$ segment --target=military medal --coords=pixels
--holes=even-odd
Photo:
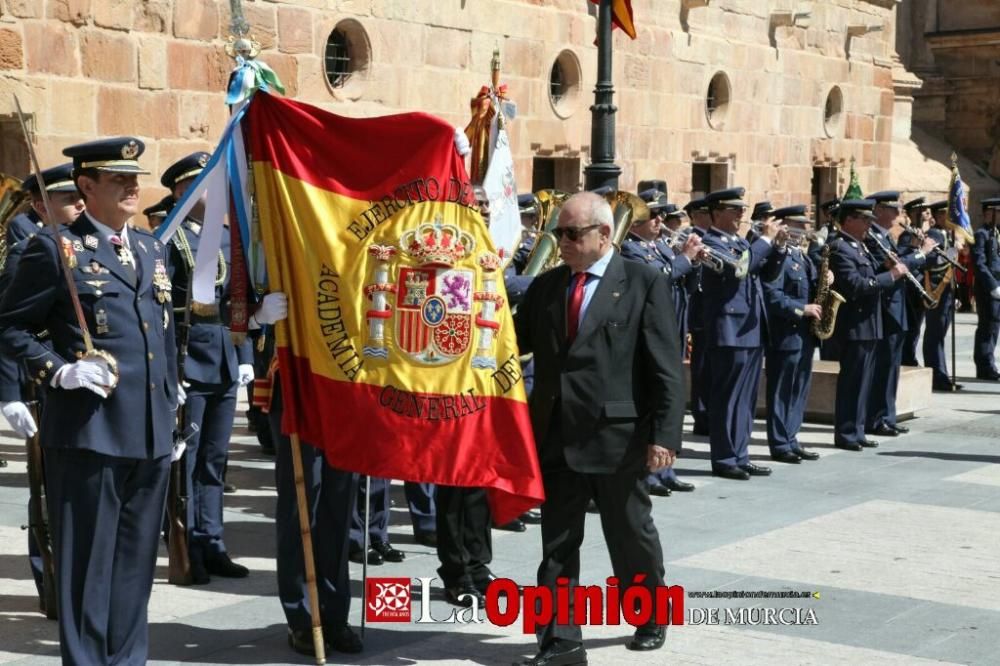
[[[97,310],[95,315],[96,333],[103,336],[109,332],[108,319],[106,311],[102,309]]]
[[[83,252],[84,250],[83,244],[78,240],[73,240],[72,243],[73,248],[74,252]]]
[[[97,237],[89,234],[84,237],[83,243],[88,249],[92,250],[96,250],[98,246],[98,241]]]

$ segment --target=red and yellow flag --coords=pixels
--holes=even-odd
[[[631,0],[611,0],[613,28],[620,28],[632,39],[636,39],[637,35],[634,22],[632,4]],[[589,0],[594,4],[600,5],[602,0]]]
[[[489,489],[495,520],[502,524],[542,501],[543,491],[521,375],[511,313],[506,303],[501,265],[483,220],[475,209],[471,183],[453,143],[454,128],[439,119],[420,113],[361,119],[341,117],[295,101],[257,93],[248,112],[250,153],[271,289],[289,294],[288,326],[278,326],[276,337],[284,408],[283,429],[324,450],[331,466],[380,477]]]

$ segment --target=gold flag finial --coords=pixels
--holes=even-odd
[[[958,157],[957,152],[953,151],[952,152],[950,156],[952,167],[953,169],[958,167],[957,166],[958,162]]]
[[[491,62],[491,68],[492,84],[494,91],[498,89],[499,85],[501,64],[499,46],[495,45]]]

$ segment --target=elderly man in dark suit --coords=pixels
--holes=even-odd
[[[680,444],[684,399],[681,351],[669,285],[664,274],[642,264],[624,261],[612,248],[613,217],[607,201],[592,193],[578,193],[566,201],[555,230],[564,265],[537,277],[528,290],[515,321],[521,353],[533,352],[536,364],[535,384],[529,404],[547,498],[542,508],[543,558],[538,570],[538,583],[554,590],[558,579],[567,578],[571,588],[578,584],[586,505],[592,497],[598,506],[614,572],[624,587],[632,584],[634,575],[643,574],[651,595],[663,582],[664,570],[658,533],[652,521],[650,499],[643,480],[646,474],[672,464]],[[587,663],[579,625],[552,622],[538,630],[539,654],[524,663],[534,666]],[[654,650],[664,645],[665,627],[649,624],[638,627],[628,647],[634,650]]]

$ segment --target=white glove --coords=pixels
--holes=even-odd
[[[250,328],[258,328],[263,325],[270,325],[287,318],[288,310],[288,305],[287,296],[282,292],[276,292],[265,295],[258,309],[250,318]],[[257,326],[253,326],[256,322]]]
[[[18,436],[25,438],[33,437],[37,432],[37,427],[29,409],[25,403],[18,401],[0,403],[0,411]]]
[[[254,380],[255,376],[253,364],[240,364],[238,367],[238,382],[240,386],[245,386]]]
[[[171,462],[177,462],[181,457],[186,449],[186,442],[181,441],[175,444],[172,450],[171,457]]]
[[[110,394],[111,387],[115,384],[114,376],[105,360],[100,358],[90,359],[80,359],[73,363],[64,365],[56,372],[51,381],[52,386],[70,390],[81,389],[81,388],[89,390],[103,398],[107,398]]]
[[[177,385],[177,406],[179,407],[185,404],[187,395],[184,388],[183,381]]]
[[[471,145],[463,129],[457,128],[456,127],[454,135],[454,142],[456,150],[462,157],[465,157],[471,153]]]
[[[991,298],[996,299],[1000,300],[1000,286],[998,286],[991,291]]]

